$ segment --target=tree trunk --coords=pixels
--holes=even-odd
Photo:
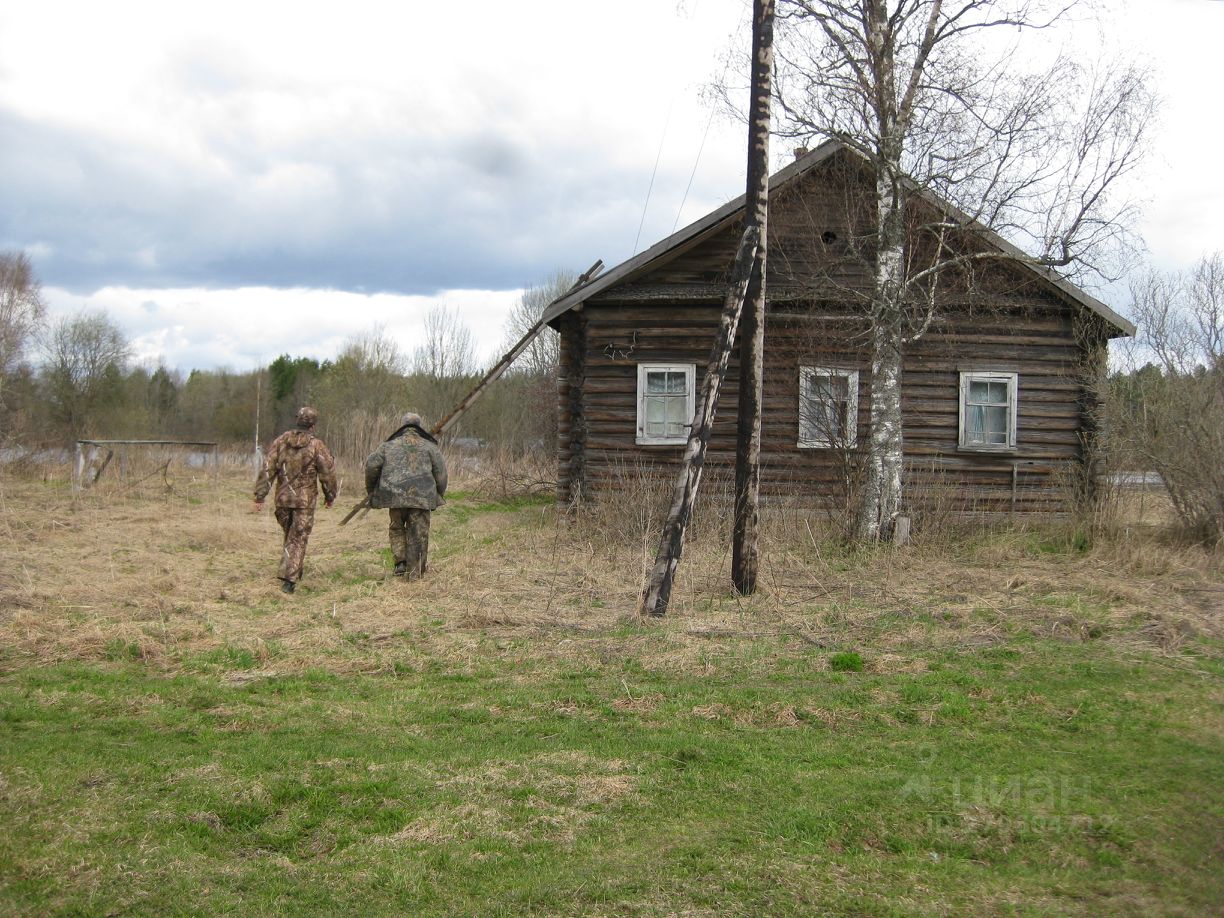
[[[903,191],[900,182],[885,174],[877,181],[877,229],[879,244],[876,258],[875,293],[872,309],[872,361],[870,427],[867,470],[856,528],[859,541],[876,541],[890,538],[894,521],[901,508],[902,493],[903,441],[901,402],[903,323],[902,285],[904,266],[904,226]],[[899,176],[899,167],[890,171]]]
[[[774,0],[754,0],[753,46],[746,199],[746,228],[756,227],[759,232],[759,244],[741,331],[738,418],[732,572],[733,584],[738,592],[747,596],[755,591],[759,562],[758,536],[762,384],[766,294],[769,136],[772,85]]]

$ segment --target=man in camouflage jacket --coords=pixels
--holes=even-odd
[[[369,456],[365,464],[365,484],[371,507],[389,509],[390,520],[389,531],[390,545],[395,563],[394,574],[414,579],[423,575],[426,567],[431,512],[440,505],[447,486],[447,472],[445,462],[434,438],[423,427],[420,415],[410,412],[403,416],[401,427]]]
[[[305,405],[297,412],[295,429],[283,433],[272,442],[267,451],[265,461],[257,479],[254,494],[256,511],[261,510],[266,497],[275,483],[275,516],[284,533],[283,552],[278,574],[284,592],[292,594],[301,576],[308,539],[313,527],[318,487],[322,487],[326,507],[332,507],[338,492],[334,460],[325,443],[313,434],[318,415],[314,408]]]

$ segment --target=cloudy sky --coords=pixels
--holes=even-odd
[[[507,311],[525,285],[542,282],[557,269],[582,270],[599,257],[611,266],[743,191],[744,128],[712,117],[699,96],[734,42],[746,43],[749,0],[537,0],[475,5],[353,0],[344,5],[266,0],[181,4],[155,0],[0,0],[0,249],[30,253],[55,316],[103,307],[126,329],[140,358],[179,367],[252,368],[283,352],[329,358],[348,337],[382,326],[410,353],[431,306],[452,307],[473,330],[483,358],[498,352]],[[1160,135],[1140,185],[1147,204],[1142,228],[1153,262],[1171,269],[1224,246],[1224,187],[1217,161],[1224,144],[1219,88],[1223,83],[1224,4],[1215,0],[1103,0],[1105,44],[1151,62],[1164,100]],[[776,148],[776,166],[790,153]]]

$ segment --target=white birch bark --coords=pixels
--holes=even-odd
[[[899,161],[897,167],[878,176],[876,191],[877,236],[879,243],[875,268],[871,344],[872,369],[870,386],[871,398],[867,472],[855,529],[861,541],[873,541],[890,537],[894,520],[900,509],[902,495],[903,438],[901,406],[901,379],[904,317],[903,284],[905,238],[903,198],[899,180]]]

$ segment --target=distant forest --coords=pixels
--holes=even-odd
[[[351,337],[334,357],[323,361],[284,353],[260,370],[189,370],[133,362],[126,334],[105,311],[88,310],[48,323],[40,289],[26,255],[0,252],[0,443],[35,448],[68,445],[78,438],[157,438],[219,441],[225,448],[253,448],[291,425],[298,406],[312,404],[320,411],[320,432],[340,457],[359,458],[396,427],[404,410],[416,410],[432,425],[448,412],[472,389],[484,370],[475,361],[471,333],[456,313],[439,306],[427,315],[423,338],[407,351],[377,326]],[[548,329],[449,433],[517,452],[551,450],[555,436],[555,412],[541,409],[555,401],[556,334]],[[543,308],[573,280],[560,272],[544,285],[528,289],[507,318],[507,347],[533,325]]]

